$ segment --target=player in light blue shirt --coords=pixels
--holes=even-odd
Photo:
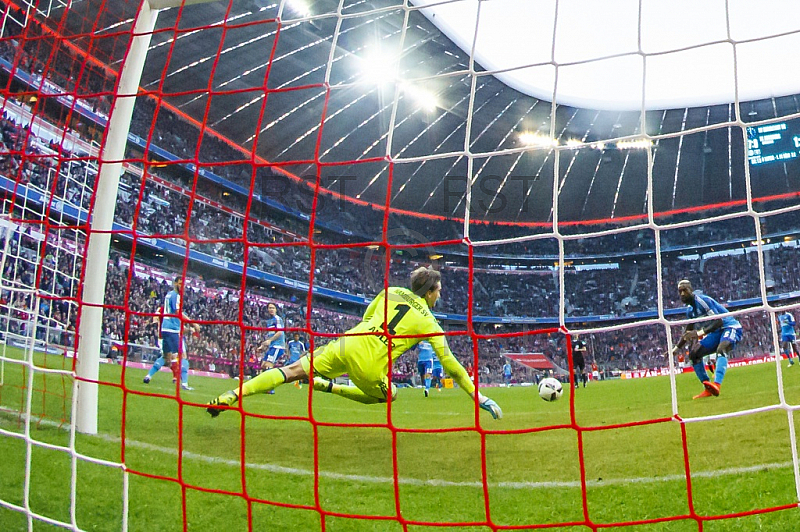
[[[191,390],[188,384],[188,361],[181,336],[181,318],[185,321],[189,321],[188,316],[181,310],[181,293],[183,285],[182,277],[176,277],[173,281],[173,288],[166,296],[163,304],[153,321],[160,322],[160,339],[162,353],[143,380],[144,384],[149,384],[150,380],[164,365],[168,363],[173,373],[173,383],[177,383],[180,376],[183,389]],[[199,324],[186,325],[198,332]]]
[[[269,303],[267,307],[268,317],[265,323],[265,327],[267,330],[267,337],[260,345],[257,351],[264,354],[261,361],[261,366],[263,372],[274,367],[278,359],[282,357],[285,351],[286,344],[284,330],[284,319],[277,314],[277,307],[275,303]],[[267,393],[274,393],[274,389]]]
[[[435,355],[433,348],[429,342],[424,340],[419,342],[418,347],[418,358],[417,367],[420,377],[424,383],[424,396],[428,398],[432,378],[433,362]]]
[[[442,381],[444,377],[444,373],[442,364],[434,352],[433,364],[432,369],[432,384],[434,384],[437,390],[437,391],[441,392],[442,386]]]
[[[287,366],[299,360],[308,350],[308,344],[301,339],[299,333],[295,332],[293,335],[293,339],[288,341],[286,345],[286,350],[289,355],[283,366]],[[300,381],[295,381],[294,384],[298,389],[302,388]]]
[[[783,352],[785,353],[789,361],[790,366],[794,366],[794,357],[798,355],[798,348],[796,342],[795,326],[796,324],[795,318],[791,312],[788,310],[778,316],[778,320],[781,327],[781,340]]]
[[[504,380],[506,387],[510,387],[513,373],[511,364],[508,358],[503,366],[503,372]]]
[[[742,325],[723,306],[709,296],[694,292],[690,281],[683,279],[678,284],[678,292],[682,302],[688,305],[687,314],[688,319],[707,317],[708,321],[688,324],[684,333],[673,349],[673,356],[686,344],[694,340],[698,340],[697,345],[691,350],[690,355],[695,373],[706,389],[693,398],[695,399],[720,395],[720,386],[724,378],[728,364],[728,355],[742,338]],[[713,364],[715,374],[713,383],[709,378],[705,364]]]

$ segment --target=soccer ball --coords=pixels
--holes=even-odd
[[[550,402],[555,401],[561,397],[563,392],[562,384],[556,379],[551,377],[547,377],[540,382],[538,388],[539,396],[544,400]]]

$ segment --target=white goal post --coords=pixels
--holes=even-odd
[[[100,155],[95,201],[91,216],[91,228],[88,237],[80,320],[76,367],[77,385],[75,426],[80,433],[97,434],[99,360],[101,341],[105,287],[112,227],[122,167],[133,110],[149,46],[159,10],[183,5],[205,3],[216,0],[143,0],[140,5],[133,30],[133,39],[123,62],[115,97],[107,128],[106,139]]]

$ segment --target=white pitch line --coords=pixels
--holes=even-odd
[[[792,461],[780,463],[765,464],[736,468],[728,468],[720,470],[692,472],[692,478],[713,478],[723,475],[737,475],[745,473],[788,468],[792,468]],[[685,474],[655,477],[640,477],[620,479],[587,480],[586,487],[601,487],[635,483],[651,483],[685,481]],[[558,481],[536,482],[527,481],[523,482],[490,482],[489,487],[517,489],[581,488],[581,481]],[[445,487],[466,487],[481,488],[483,483],[476,481],[451,481],[440,479],[419,479],[401,477],[397,480],[402,485]],[[319,471],[319,476],[323,478],[365,483],[384,484],[393,484],[393,478]],[[271,464],[246,462],[245,467],[249,469],[265,471],[273,473],[303,476],[313,476],[314,471]],[[183,450],[183,458],[201,461],[206,463],[241,468],[240,461],[207,456]],[[125,445],[145,450],[177,455],[177,449],[171,449],[133,440],[127,440]],[[97,434],[98,437],[114,443],[120,443],[119,437]]]
[[[778,463],[764,464],[711,471],[692,471],[691,478],[713,478],[728,475],[734,475],[794,467],[792,461]],[[656,477],[638,477],[623,479],[599,479],[586,481],[586,487],[602,487],[636,483],[640,484],[685,481],[685,474],[676,474]],[[488,482],[489,487],[520,490],[563,488],[581,488],[581,481],[509,482]],[[418,479],[402,477],[397,480],[402,485],[418,486],[482,488],[482,483],[478,481],[451,481],[440,479]],[[319,476],[326,479],[377,484],[393,484],[393,478],[364,475],[357,475],[320,471]],[[245,468],[279,474],[314,477],[313,470],[281,466],[274,464],[254,463],[246,462]],[[196,460],[204,463],[241,468],[240,461],[204,455],[184,450],[182,454],[184,459]],[[134,440],[125,440],[126,446],[153,452],[157,452],[177,456],[177,449],[168,448]],[[99,433],[91,436],[116,444],[122,441],[119,437],[107,434]],[[37,421],[44,425],[59,426],[55,422],[45,419]],[[70,426],[63,423],[62,428],[69,430]],[[5,409],[0,409],[6,413],[12,413]]]

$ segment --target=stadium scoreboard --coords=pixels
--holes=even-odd
[[[751,166],[759,165],[768,163],[786,161],[797,158],[800,153],[800,133],[797,123],[787,122],[782,122],[759,126],[747,127],[748,141],[748,159]]]

